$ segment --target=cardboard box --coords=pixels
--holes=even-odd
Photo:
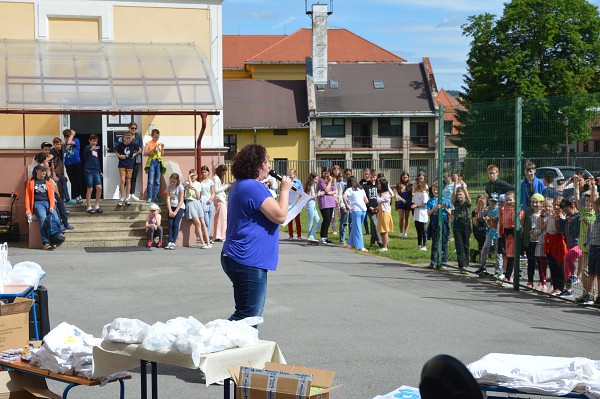
[[[16,297],[13,303],[8,304],[0,303],[0,351],[11,349],[23,348],[27,346],[29,342],[29,313],[34,300],[27,298]]]
[[[47,399],[60,399],[61,397],[48,389],[45,378],[18,372],[0,371],[0,399],[38,399],[42,398]]]
[[[329,399],[331,391],[341,386],[332,386],[335,375],[335,371],[276,363],[266,362],[264,369],[252,368],[249,363],[243,363],[229,369],[230,374],[236,385],[236,397],[240,399],[298,399],[302,398],[321,399]]]

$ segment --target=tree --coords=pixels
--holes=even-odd
[[[524,97],[523,128],[523,145],[525,151],[534,152],[556,149],[564,140],[567,131],[570,142],[589,139],[589,126],[590,110],[598,106],[597,92],[600,86],[600,17],[597,7],[584,0],[513,0],[505,4],[501,18],[488,13],[469,17],[468,23],[462,26],[464,36],[471,38],[471,48],[468,56],[463,99],[466,111],[457,113],[461,125],[461,132],[454,141],[457,145],[465,147],[470,154],[477,155],[502,152],[510,154],[512,143],[506,136],[508,116],[514,115],[514,98]],[[490,111],[491,105],[479,105],[504,100],[513,102],[498,104],[508,112]],[[483,146],[481,142],[493,136],[497,140],[493,145]],[[498,126],[499,119],[505,120],[504,126]]]

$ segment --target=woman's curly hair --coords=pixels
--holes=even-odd
[[[267,152],[264,146],[257,144],[248,144],[243,148],[234,156],[232,165],[231,166],[231,171],[235,179],[256,179],[258,176],[258,170],[267,157]]]

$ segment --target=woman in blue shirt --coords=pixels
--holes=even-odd
[[[231,187],[229,195],[226,237],[221,256],[221,262],[223,269],[232,282],[234,291],[235,311],[228,320],[239,320],[249,317],[262,315],[266,298],[267,274],[269,270],[276,270],[278,261],[279,227],[287,218],[289,191],[292,186],[291,180],[286,176],[281,180],[279,198],[275,199],[262,182],[268,175],[271,165],[265,147],[255,144],[246,145],[234,158],[230,169],[236,180]]]

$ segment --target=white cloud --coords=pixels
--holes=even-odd
[[[254,10],[252,10],[248,12],[248,14],[252,19],[257,20],[271,20],[276,18],[276,14],[270,10],[260,11]]]
[[[276,24],[271,27],[272,30],[279,29],[279,28],[284,27],[294,21],[296,18],[294,15],[283,20]]]

